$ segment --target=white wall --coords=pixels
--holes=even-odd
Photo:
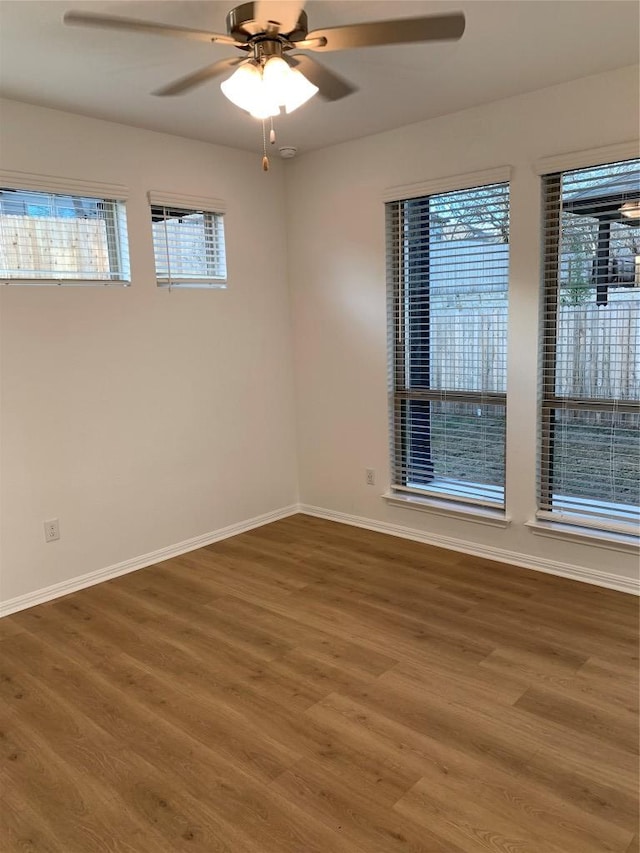
[[[2,364],[2,551],[0,598],[5,601],[292,504],[297,498],[290,316],[285,267],[286,248],[281,164],[266,176],[260,170],[260,156],[9,101],[1,102],[0,168],[129,186],[128,211],[133,283],[130,288],[5,287],[0,289]],[[167,291],[156,288],[146,192],[152,189],[225,199],[229,285],[227,291]],[[44,544],[42,521],[59,517],[61,541]]]
[[[637,574],[636,555],[536,536],[523,524],[535,514],[537,355],[539,287],[539,181],[532,167],[537,158],[629,141],[638,136],[638,68],[628,68],[524,95],[311,153],[292,162],[286,172],[290,281],[294,310],[300,490],[302,503],[368,520],[374,524],[391,524],[454,539],[485,553],[495,549],[522,556],[522,562],[551,566],[553,562],[630,578]],[[389,485],[389,462],[383,193],[389,187],[503,166],[512,165],[511,205],[512,217],[509,356],[508,377],[507,498],[512,524],[504,530],[467,521],[387,505],[380,496]],[[377,469],[378,487],[365,486],[365,467]]]
[[[522,524],[534,515],[539,185],[531,165],[538,157],[625,141],[638,134],[638,69],[628,69],[574,82],[312,153],[263,175],[257,155],[9,101],[0,102],[0,168],[128,185],[133,287],[127,288],[0,287],[1,467],[2,535],[0,601],[22,596],[296,503],[298,470],[302,503],[383,525],[399,525],[426,536],[441,536],[478,550],[495,548],[533,563],[550,561],[631,578],[637,569],[632,555],[536,537]],[[379,497],[389,482],[383,192],[390,186],[500,166],[512,164],[511,319],[509,367],[508,500],[512,523],[507,530],[389,506]],[[153,189],[226,199],[229,290],[168,292],[155,286],[146,192]],[[45,545],[42,521],[58,516],[62,540]],[[286,247],[295,328],[295,355],[292,350]],[[378,470],[378,487],[364,485],[365,466]]]

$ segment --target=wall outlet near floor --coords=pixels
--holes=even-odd
[[[50,542],[55,541],[60,539],[59,523],[59,519],[53,519],[45,522],[44,523],[45,541]]]
[[[375,485],[376,478],[375,469],[367,468],[366,471],[366,485]]]

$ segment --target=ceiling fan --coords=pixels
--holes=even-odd
[[[464,32],[465,20],[463,13],[454,13],[363,23],[309,31],[303,0],[257,0],[232,8],[226,19],[226,35],[185,27],[79,11],[69,11],[63,16],[66,24],[170,36],[231,46],[243,51],[243,56],[222,59],[157,90],[154,94],[160,96],[180,95],[235,68],[234,73],[220,85],[229,100],[258,119],[273,119],[283,107],[289,114],[317,93],[327,101],[336,101],[356,91],[356,87],[302,51],[325,52],[381,45],[458,40]],[[267,171],[266,138],[263,123],[263,168]],[[272,125],[270,139],[275,141]]]

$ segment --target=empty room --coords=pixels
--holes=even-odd
[[[640,4],[632,0],[261,0],[0,0],[0,851],[11,853],[639,853],[638,625],[640,506]]]

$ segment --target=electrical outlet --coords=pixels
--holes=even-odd
[[[367,468],[366,471],[366,481],[367,485],[375,485],[375,469]]]
[[[44,523],[45,541],[50,542],[55,541],[60,539],[59,523],[59,519],[53,519],[45,522]]]

